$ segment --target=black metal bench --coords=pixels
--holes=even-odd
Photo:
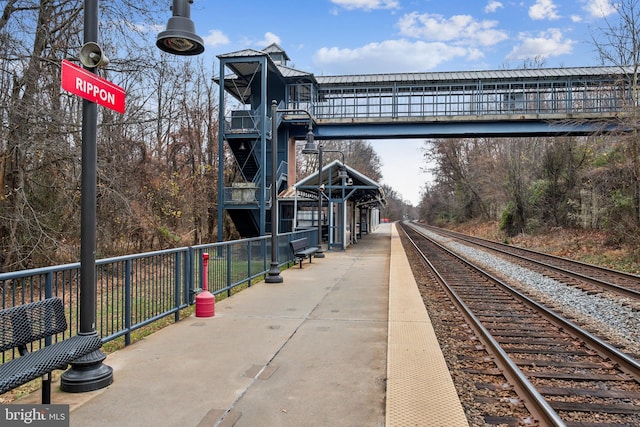
[[[295,257],[299,260],[300,264],[300,268],[302,268],[302,261],[307,258],[309,258],[311,264],[312,256],[318,251],[318,247],[309,247],[308,240],[305,236],[304,238],[296,239],[289,242],[291,249]]]
[[[101,339],[96,334],[90,335],[77,335],[34,350],[29,352],[27,348],[28,343],[36,342],[67,330],[67,323],[62,299],[57,298],[51,298],[43,300],[0,310],[0,353],[16,348],[21,356],[4,362],[0,366],[0,394],[5,393],[19,386],[42,376],[42,404],[51,404],[51,372],[58,369],[66,369],[69,363],[102,347]]]

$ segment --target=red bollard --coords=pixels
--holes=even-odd
[[[209,256],[207,253],[203,253],[202,258],[203,258],[202,262],[203,280],[203,290],[197,294],[195,298],[196,302],[195,317],[213,317],[215,314],[215,296],[208,291],[208,262]]]

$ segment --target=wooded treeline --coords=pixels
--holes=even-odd
[[[631,135],[603,135],[587,137],[529,138],[496,138],[457,140],[441,140],[425,143],[425,154],[432,163],[437,180],[424,191],[420,210],[421,216],[431,223],[463,222],[472,220],[498,221],[508,237],[523,232],[534,232],[555,227],[595,228],[609,231],[612,243],[628,243],[640,248],[637,189],[637,157]]]
[[[419,215],[432,223],[462,222],[474,219],[498,221],[508,236],[555,227],[575,227],[600,229],[608,232],[612,243],[629,243],[640,255],[640,159],[639,148],[640,112],[638,100],[638,71],[640,64],[640,14],[637,0],[625,0],[616,4],[618,13],[605,21],[604,27],[593,31],[594,52],[602,64],[622,67],[631,65],[632,71],[626,74],[624,84],[630,88],[630,99],[620,100],[625,107],[617,119],[619,127],[626,132],[599,134],[586,137],[524,138],[479,138],[475,139],[426,141],[424,147],[426,167],[431,169],[436,181],[424,189]]]
[[[128,104],[124,115],[99,107],[98,140],[98,227],[97,258],[177,246],[217,241],[218,85],[211,79],[218,71],[210,56],[178,57],[161,53],[155,46],[158,28],[163,28],[169,16],[169,2],[162,0],[99,1],[100,28],[99,42],[112,62],[98,73],[126,90]],[[78,261],[80,240],[80,198],[82,99],[60,89],[60,65],[63,58],[75,61],[83,41],[83,0],[8,0],[3,3],[0,28],[0,272]],[[463,221],[474,218],[498,219],[509,234],[541,227],[572,226],[608,229],[614,241],[640,243],[640,158],[638,152],[638,96],[619,119],[630,132],[577,138],[487,139],[428,141],[425,153],[438,179],[424,191],[419,214],[432,221]],[[593,43],[604,65],[640,65],[640,29],[635,0],[623,0],[617,4],[619,13],[594,35]],[[327,142],[327,147],[343,150],[348,165],[377,181],[381,180],[381,160],[366,141]],[[392,188],[384,187],[389,203],[382,215],[397,220],[408,214],[408,208]],[[317,156],[298,156],[299,178],[317,171]],[[225,238],[235,238],[233,224],[224,222]],[[637,96],[637,71],[626,77]],[[342,156],[328,152],[325,162]],[[223,173],[231,178],[237,171],[231,168]]]
[[[208,144],[217,138],[217,110],[211,71],[201,62],[162,55],[155,47],[152,23],[159,23],[169,12],[165,1],[143,0],[139,1],[100,2],[100,43],[111,61],[99,74],[125,89],[127,96],[126,114],[121,115],[105,108],[99,108],[98,139],[98,241],[97,256],[101,257],[162,247],[188,240],[195,242],[211,237],[215,229],[208,215],[208,200],[216,183],[216,144]],[[77,0],[12,0],[5,4],[0,25],[0,86],[2,125],[0,144],[0,243],[1,249],[0,270],[7,271],[78,260],[80,228],[80,198],[82,99],[61,90],[60,65],[62,59],[75,60],[82,45],[83,1]]]
[[[109,66],[98,69],[98,74],[124,88],[126,93],[126,113],[122,115],[102,107],[98,108],[97,258],[217,241],[218,133],[218,85],[211,79],[218,71],[214,63],[204,63],[202,57],[178,57],[161,53],[154,44],[159,28],[164,28],[170,15],[170,1],[162,0],[99,1],[99,43],[110,60]],[[79,261],[80,240],[82,99],[61,89],[61,60],[66,59],[76,62],[83,40],[83,0],[10,0],[4,3],[0,20],[0,207],[0,272]],[[380,179],[380,160],[369,144],[362,141],[347,141],[338,146],[345,152],[347,164],[375,179]],[[317,170],[317,156],[300,156],[299,178]],[[225,220],[225,239],[237,237],[232,222]],[[231,166],[224,174],[231,179],[236,170]]]

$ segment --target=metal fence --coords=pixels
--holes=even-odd
[[[165,317],[173,316],[177,322],[181,310],[195,303],[195,296],[202,286],[204,274],[202,261],[204,252],[210,255],[206,274],[208,289],[213,295],[226,293],[228,297],[236,287],[243,285],[250,286],[253,280],[259,279],[268,271],[271,260],[271,235],[254,238],[172,249],[111,258],[96,261],[96,289],[97,295],[96,330],[104,343],[123,336],[127,346],[131,341],[131,332]],[[69,328],[67,334],[77,334],[79,327],[80,263],[69,264],[0,274],[0,309],[52,297],[60,297],[65,303]],[[278,235],[278,261],[281,266],[289,264],[295,260],[289,246],[291,240],[306,236],[312,244],[317,244],[317,228]]]

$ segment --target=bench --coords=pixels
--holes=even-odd
[[[96,334],[88,335],[76,335],[40,348],[33,347],[33,351],[29,352],[27,348],[28,344],[39,341],[67,330],[67,324],[63,302],[58,298],[50,298],[43,300],[0,310],[0,353],[17,348],[20,356],[6,361],[0,365],[0,394],[5,393],[19,386],[42,376],[42,404],[51,404],[51,372],[58,369],[63,370],[73,361],[92,352],[101,348],[102,344],[101,340]]]
[[[299,260],[300,264],[300,268],[302,268],[302,261],[308,257],[311,264],[312,256],[318,251],[318,247],[309,247],[308,240],[305,236],[304,238],[296,239],[290,241],[289,243],[292,251],[295,257]]]

